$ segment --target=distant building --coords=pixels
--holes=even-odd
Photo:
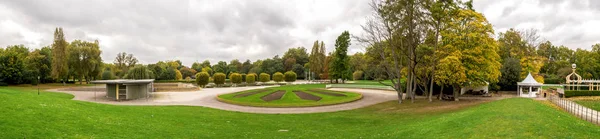
[[[129,100],[147,97],[150,92],[152,92],[154,79],[144,79],[142,80],[101,80],[91,81],[91,83],[98,84],[106,84],[106,93],[108,98],[113,98],[116,100]]]

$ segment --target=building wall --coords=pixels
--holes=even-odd
[[[150,84],[128,84],[127,87],[127,99],[132,100],[130,99],[134,99],[145,98],[148,92],[148,85]]]
[[[107,97],[112,98],[116,98],[116,84],[106,84]]]

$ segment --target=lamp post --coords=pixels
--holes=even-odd
[[[37,77],[38,81],[36,85],[38,89],[38,95],[40,95],[39,87],[40,81],[40,76]]]

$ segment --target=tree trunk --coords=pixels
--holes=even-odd
[[[460,87],[456,85],[454,87],[454,92],[453,90],[454,94],[453,92],[454,101],[459,101],[458,97],[460,94]]]
[[[442,100],[443,91],[444,87],[445,86],[441,85],[441,89],[439,94],[438,97],[439,100]]]

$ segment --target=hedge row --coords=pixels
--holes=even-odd
[[[580,96],[600,96],[600,91],[585,91],[579,90],[581,91],[565,91],[564,94],[565,92],[565,97],[569,97]]]

